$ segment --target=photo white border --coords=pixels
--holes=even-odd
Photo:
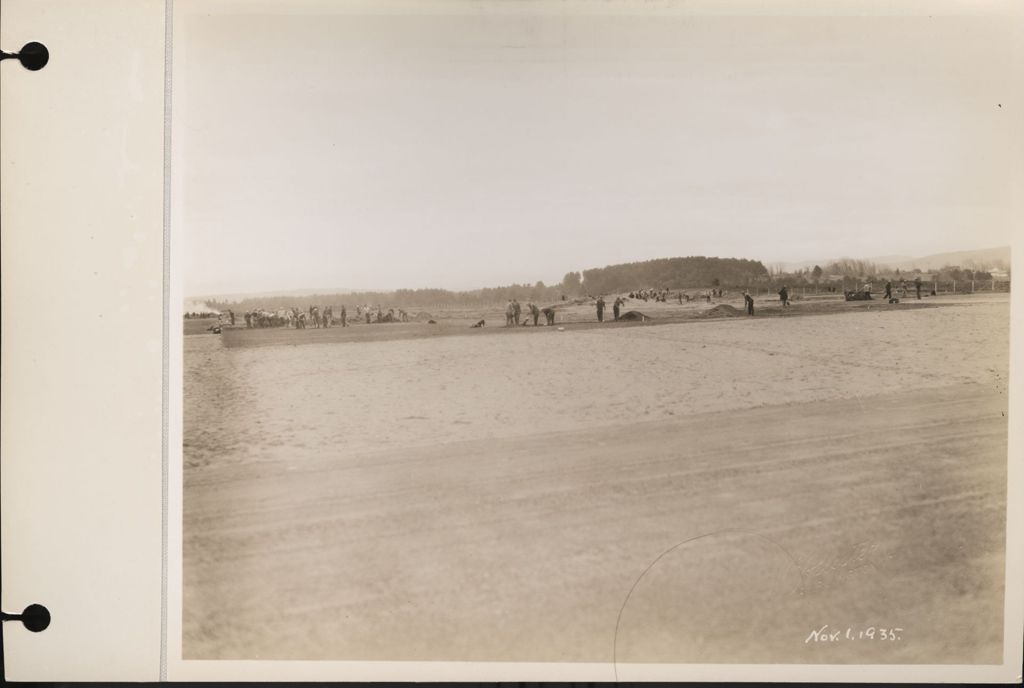
[[[184,160],[179,132],[173,131],[170,138],[170,242],[168,375],[167,490],[168,495],[166,600],[167,679],[174,681],[576,681],[615,681],[615,668],[612,663],[406,662],[227,660],[186,660],[182,658],[182,566],[183,466],[182,443],[183,395],[182,369],[184,289],[180,267],[184,256],[181,217]],[[530,0],[514,3],[494,0],[294,0],[290,2],[270,0],[168,0],[169,56],[181,53],[182,32],[170,30],[171,23],[180,28],[188,14],[274,13],[286,5],[290,14],[450,12],[454,4],[467,5],[475,12],[577,12],[636,13],[638,7],[653,13],[768,15],[772,14],[860,16],[875,15],[955,15],[1004,14],[1016,23],[1018,39],[1024,39],[1021,22],[1024,3],[908,0],[899,3],[888,0],[780,0],[770,3],[751,0],[682,2],[675,0],[655,3],[624,0],[593,1],[585,0]],[[1000,665],[800,665],[782,664],[676,665],[670,664],[620,665],[620,681],[687,681],[1020,683],[1024,626],[1024,490],[1021,449],[1024,423],[1009,424],[1006,577],[1004,609],[1004,662]],[[1024,371],[1021,346],[1011,346],[1009,418],[1018,418]],[[1011,343],[1021,343],[1024,306],[1019,283],[1011,283]],[[171,85],[171,122],[178,121],[186,105],[181,85],[187,77],[180,63],[174,66]],[[1014,235],[1012,261],[1014,274],[1024,275],[1020,237]],[[1024,161],[1024,136],[1015,141]],[[1019,91],[1011,102],[1022,105]],[[1016,56],[1020,71],[1023,53]]]

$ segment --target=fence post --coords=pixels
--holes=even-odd
[[[933,291],[934,291],[937,296],[938,294],[938,287],[937,280],[934,280],[933,283]]]
[[[952,283],[952,292],[955,293],[956,293],[956,280],[953,280]]]
[[[971,283],[971,293],[973,294],[975,290],[975,282],[972,278]]]

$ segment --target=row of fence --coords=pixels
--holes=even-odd
[[[921,283],[922,294],[929,294],[933,292],[938,295],[947,294],[997,293],[1010,293],[1010,280],[951,280],[947,281],[929,280]],[[842,294],[848,291],[863,291],[864,283],[845,282],[826,286],[818,285],[789,288],[790,295],[826,295],[830,293]],[[872,294],[884,294],[884,283],[872,282],[871,290]],[[916,295],[916,288],[915,283],[907,281],[903,287],[908,295]],[[895,296],[901,286],[897,283],[892,283],[892,290]],[[833,288],[835,292],[829,292],[829,286]],[[774,293],[768,289],[764,293]]]

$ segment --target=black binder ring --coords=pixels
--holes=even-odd
[[[37,633],[43,631],[49,626],[51,619],[49,611],[45,606],[37,604],[31,604],[25,608],[21,614],[11,614],[0,612],[0,621],[21,621],[25,628],[30,631]]]
[[[43,68],[48,63],[49,57],[49,52],[45,45],[37,42],[29,42],[17,53],[9,53],[4,51],[0,51],[0,61],[8,59],[16,59],[21,62],[22,66],[31,71],[37,71]]]

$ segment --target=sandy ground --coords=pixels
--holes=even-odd
[[[185,559],[184,650],[186,658],[426,659],[523,661],[850,662],[997,662],[1001,649],[1009,299],[977,296],[946,300],[942,308],[861,310],[811,317],[741,318],[652,326],[550,329],[517,336],[456,336],[226,348],[221,336],[203,335],[185,338]],[[807,644],[807,634],[825,624],[851,632],[854,639]],[[900,628],[900,640],[859,640],[856,633],[868,627]]]

